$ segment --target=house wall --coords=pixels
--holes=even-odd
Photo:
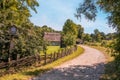
[[[60,46],[60,42],[55,41],[51,41],[50,44],[53,46]]]

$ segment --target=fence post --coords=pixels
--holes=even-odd
[[[52,56],[54,55],[51,53],[50,62],[54,61],[53,60]]]
[[[38,64],[42,63],[41,62],[41,56],[39,54],[38,60]]]
[[[59,52],[57,52],[57,60],[58,58]]]
[[[36,53],[35,55],[35,65],[38,66],[38,57],[39,57]]]
[[[46,56],[47,56],[45,51],[44,59],[44,63],[45,65],[47,61],[46,60]]]
[[[66,56],[66,49],[64,49],[64,50],[63,54],[64,52],[63,57]]]
[[[54,53],[54,58],[53,56],[55,62],[55,51]]]
[[[67,53],[67,48],[65,46],[65,57]]]
[[[11,58],[9,56],[8,61],[8,65],[7,70],[11,69],[10,68],[11,62]]]
[[[18,61],[20,57],[20,54],[17,54],[16,62],[17,61]],[[18,66],[18,63],[16,63],[16,66]]]
[[[60,49],[58,52],[58,58],[60,58]]]
[[[63,51],[61,50],[60,56],[62,59],[62,53]]]
[[[17,60],[19,60],[20,56],[20,54],[17,54]]]

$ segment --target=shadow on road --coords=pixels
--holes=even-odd
[[[106,64],[105,65],[105,73],[102,75],[100,80],[120,80],[120,66],[119,68],[120,64],[116,65],[116,63],[114,59],[113,61],[109,62]]]
[[[32,79],[33,80],[99,80],[100,76],[104,73],[104,63],[98,63],[100,64],[96,64],[92,66],[77,65],[73,66],[71,65],[70,67],[62,68],[55,69],[51,70],[40,76]]]

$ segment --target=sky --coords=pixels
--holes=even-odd
[[[33,21],[34,25],[36,25],[41,26],[46,25],[56,30],[61,31],[65,22],[67,19],[71,19],[74,23],[82,25],[82,27],[84,27],[85,34],[86,33],[93,33],[94,31],[94,29],[99,29],[99,31],[107,33],[112,33],[116,31],[108,26],[110,25],[107,24],[107,21],[106,16],[107,16],[104,12],[100,11],[98,12],[97,17],[95,22],[90,21],[86,20],[83,16],[81,20],[79,20],[73,15],[76,13],[76,9],[83,0],[38,0],[39,4],[41,5],[35,9],[37,9],[37,13],[35,13],[35,12],[31,10],[32,17],[30,19],[32,23]]]

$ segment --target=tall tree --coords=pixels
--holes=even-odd
[[[19,53],[21,57],[24,57],[25,56],[34,54],[36,50],[38,47],[37,42],[38,44],[39,40],[35,30],[34,25],[30,22],[29,18],[31,15],[29,10],[30,8],[36,12],[35,7],[39,5],[38,4],[36,0],[0,0],[0,35],[1,33],[0,38],[0,58],[2,58],[7,59],[8,57],[10,42],[11,36],[9,32],[9,28],[14,25],[16,26],[18,30],[17,33],[17,38],[18,39],[14,38],[14,42],[13,40],[15,46],[13,50],[10,53],[12,58],[14,58],[15,55],[16,57],[16,52],[18,55]],[[39,49],[40,51],[40,48]]]
[[[68,19],[67,19],[63,27],[63,30],[64,34],[71,33],[69,34],[76,35],[76,37],[78,33],[77,30],[77,26],[72,20]]]
[[[78,33],[78,38],[82,39],[82,36],[84,32],[84,28],[80,25],[76,25],[79,27],[77,27]]]
[[[99,9],[103,11],[109,15],[107,17],[109,25],[114,28],[115,28],[117,32],[116,41],[114,47],[115,51],[116,63],[117,66],[116,67],[118,70],[119,71],[120,64],[118,64],[120,61],[120,0],[84,0],[84,2],[78,6],[80,7],[78,9],[77,7],[77,12],[75,16],[78,18],[81,18],[82,13],[87,19],[92,20],[94,21],[96,17],[98,10]],[[116,75],[117,77],[118,78],[114,80],[119,80],[120,78],[120,77]]]
[[[78,36],[77,26],[72,20],[68,19],[67,19],[63,27],[63,39],[64,45],[68,46],[69,45],[74,45],[76,42],[77,34]]]
[[[102,37],[99,30],[97,29],[94,30],[95,40],[98,42],[100,42],[102,38]]]
[[[89,43],[92,39],[90,35],[91,34],[84,34],[83,37],[83,41],[88,41]]]

